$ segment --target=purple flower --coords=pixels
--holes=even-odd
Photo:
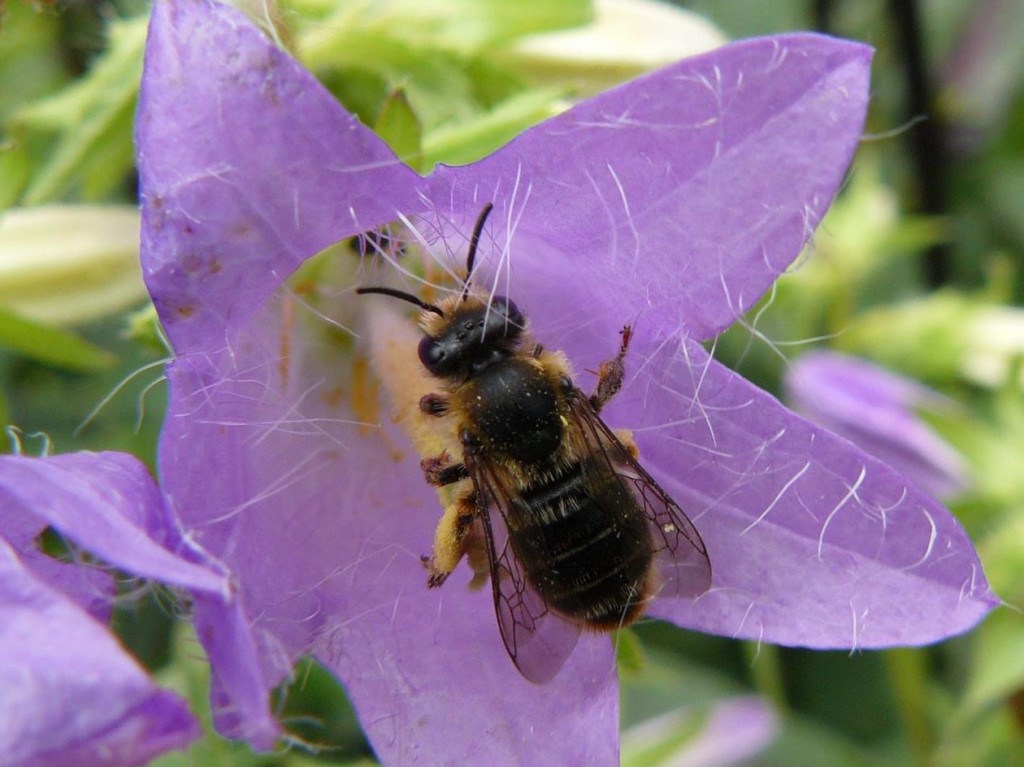
[[[112,603],[114,581],[108,573],[55,560],[39,550],[35,542],[48,525],[114,566],[224,600],[229,588],[223,574],[169,548],[172,526],[157,516],[164,508],[158,489],[142,464],[127,455],[82,453],[52,458],[0,456],[0,599],[3,613],[0,638],[0,763],[14,767],[58,767],[84,764],[117,767],[143,764],[165,750],[183,747],[199,736],[199,727],[180,697],[157,688],[104,627]]]
[[[918,415],[917,410],[948,408],[949,402],[935,392],[912,380],[901,377],[862,360],[836,353],[818,352],[801,356],[787,371],[785,383],[788,398],[796,410],[811,420],[845,437],[868,453],[895,467],[921,489],[938,497],[948,497],[964,490],[967,485],[967,469],[961,456]]]
[[[633,756],[628,761],[635,764],[643,763],[643,754],[657,754],[656,763],[676,767],[725,767],[752,763],[751,759],[769,745],[779,732],[779,719],[769,704],[753,695],[728,699],[716,704],[710,711],[704,712],[688,709],[673,711],[642,723],[623,733],[624,756]],[[686,732],[690,735],[670,754],[666,753],[671,743],[679,741]],[[695,718],[704,717],[703,725],[697,732],[693,732]]]
[[[560,674],[544,688],[525,683],[505,656],[487,594],[465,590],[456,578],[441,590],[426,591],[419,556],[428,551],[440,508],[405,434],[389,417],[395,407],[365,379],[367,357],[386,381],[390,349],[415,349],[415,333],[349,291],[335,298],[340,316],[361,334],[357,343],[322,332],[328,323],[282,283],[306,258],[337,241],[405,216],[457,265],[468,229],[485,202],[496,204],[477,279],[515,297],[545,344],[564,349],[580,368],[592,368],[612,352],[624,321],[637,326],[627,387],[606,412],[610,423],[633,428],[646,465],[700,527],[714,564],[714,588],[697,600],[655,600],[650,613],[699,630],[814,647],[876,647],[933,640],[970,627],[994,605],[973,550],[954,519],[888,467],[791,413],[768,396],[710,359],[701,344],[750,306],[792,260],[828,204],[858,139],[866,96],[869,52],[862,46],[806,35],[747,42],[667,69],[592,100],[526,133],[484,161],[420,178],[334,102],[317,83],[230,9],[190,0],[157,4],[150,35],[138,133],[144,204],[143,244],[145,276],[177,356],[170,368],[171,404],[159,460],[164,491],[190,537],[228,565],[238,582],[254,655],[213,659],[221,731],[238,735],[265,696],[262,688],[283,678],[297,654],[312,653],[336,671],[356,703],[364,727],[382,760],[557,764],[615,759],[617,697],[611,646],[605,637],[585,637]]]
[[[332,244],[391,221],[409,221],[444,267],[460,266],[468,230],[486,202],[496,206],[482,243],[476,284],[513,296],[546,346],[564,349],[579,370],[592,369],[614,352],[623,323],[636,326],[626,386],[605,412],[610,425],[632,428],[646,466],[699,526],[714,565],[713,587],[697,600],[654,600],[649,613],[692,629],[803,646],[862,648],[933,641],[971,627],[995,604],[970,543],[952,516],[892,469],[806,421],[710,358],[702,345],[751,305],[800,251],[839,184],[860,133],[867,91],[869,51],[863,46],[806,34],[742,42],[641,78],[532,129],[480,163],[417,176],[235,10],[200,0],[159,0],[150,29],[137,135],[143,197],[143,263],[146,280],[176,354],[168,370],[171,400],[160,451],[163,523],[198,561],[228,568],[237,593],[193,589],[194,619],[212,662],[215,723],[222,733],[267,748],[279,730],[269,713],[267,691],[287,676],[296,657],[310,652],[337,673],[355,702],[363,727],[384,763],[608,764],[617,762],[618,698],[611,644],[604,636],[585,636],[557,677],[542,687],[523,680],[505,654],[488,594],[463,587],[470,573],[461,567],[444,588],[427,591],[419,556],[429,551],[440,505],[396,416],[416,403],[388,401],[376,379],[394,389],[413,376],[417,333],[387,300],[355,297],[351,281],[332,297],[284,282],[306,259]],[[342,269],[356,257],[336,252],[328,267]],[[360,285],[390,279],[379,271],[359,276]]]

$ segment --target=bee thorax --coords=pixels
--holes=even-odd
[[[522,359],[514,358],[487,369],[472,379],[462,393],[466,413],[472,423],[469,430],[479,437],[488,453],[504,456],[515,461],[530,464],[549,459],[561,444],[564,425],[560,416],[559,400],[550,380],[539,368]]]

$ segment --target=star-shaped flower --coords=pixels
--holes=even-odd
[[[614,352],[622,325],[635,326],[625,388],[603,413],[609,424],[632,429],[645,466],[699,527],[714,566],[712,588],[697,599],[654,599],[648,613],[692,629],[807,647],[865,648],[934,641],[973,626],[995,603],[968,539],[949,513],[884,464],[791,413],[771,397],[713,360],[702,345],[753,304],[795,257],[829,204],[857,143],[867,97],[869,51],[864,46],[806,34],[751,40],[664,69],[583,103],[532,129],[481,162],[418,176],[236,11],[202,0],[158,0],[150,31],[137,134],[143,203],[143,267],[150,291],[176,355],[168,370],[171,400],[161,443],[160,478],[170,522],[210,558],[229,569],[238,592],[228,599],[197,595],[193,615],[212,662],[216,724],[223,733],[266,747],[278,731],[267,710],[267,690],[285,678],[298,655],[311,652],[343,680],[376,752],[385,763],[608,764],[617,762],[617,684],[611,644],[604,636],[585,635],[559,674],[543,686],[524,681],[505,654],[488,594],[465,589],[457,573],[443,589],[426,590],[420,556],[428,552],[441,507],[399,422],[415,401],[391,401],[380,388],[401,393],[419,335],[397,306],[354,295],[355,281],[327,297],[321,273],[356,263],[352,252],[321,256],[315,273],[286,282],[307,258],[340,241],[399,220],[419,234],[432,272],[462,265],[468,233],[485,203],[494,203],[474,284],[513,297],[546,347],[564,350],[579,370],[593,369]],[[366,266],[358,283],[379,284],[398,272]]]

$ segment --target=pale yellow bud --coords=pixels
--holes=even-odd
[[[8,209],[0,218],[0,306],[33,321],[54,325],[74,325],[114,314],[141,302],[146,296],[139,263],[139,211],[133,206],[66,205]]]
[[[655,0],[595,0],[594,19],[590,24],[570,30],[538,34],[522,38],[511,49],[517,60],[547,84],[562,82],[575,86],[580,96],[598,92],[642,73],[723,45],[727,40],[723,33],[700,15]]]

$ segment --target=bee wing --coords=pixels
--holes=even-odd
[[[576,390],[569,400],[574,422],[589,453],[626,481],[651,527],[656,566],[659,577],[657,597],[693,597],[705,593],[711,586],[712,570],[706,547],[697,529],[678,505],[637,461],[615,433],[605,424],[582,391]]]
[[[531,585],[508,539],[507,520],[515,492],[503,486],[485,461],[465,456],[465,463],[476,488],[490,569],[495,609],[501,635],[510,658],[525,678],[536,683],[546,683],[556,674],[573,650],[581,632],[581,627],[553,612]]]

